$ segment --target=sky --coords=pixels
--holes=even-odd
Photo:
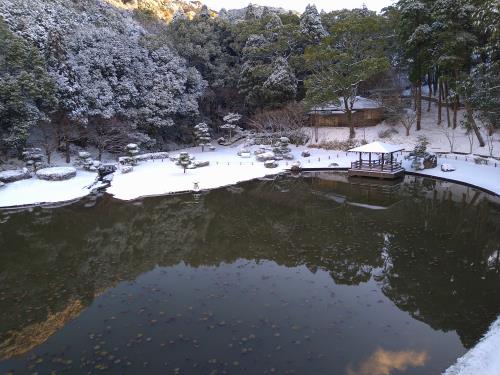
[[[296,10],[302,12],[309,3],[315,4],[318,10],[324,9],[326,11],[346,8],[351,9],[360,7],[364,4],[371,10],[379,11],[383,8],[395,2],[391,0],[202,0],[202,3],[204,3],[212,9],[219,10],[222,8],[231,9],[243,8],[247,6],[249,2],[258,5],[263,5],[275,7],[281,7],[287,9]]]

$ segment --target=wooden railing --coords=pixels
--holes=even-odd
[[[360,161],[359,160],[351,163],[351,169],[373,171],[396,172],[402,170],[402,166],[401,162],[393,161],[392,163],[388,160],[384,161],[383,166],[381,160],[368,161],[364,160]]]

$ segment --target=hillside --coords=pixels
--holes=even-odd
[[[203,5],[200,1],[192,0],[105,0],[109,3],[121,9],[134,10],[138,9],[141,10],[148,10],[152,12],[160,19],[170,21],[177,11],[182,11],[188,18],[192,18],[195,14],[199,12]]]

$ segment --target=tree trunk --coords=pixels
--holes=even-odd
[[[65,139],[65,160],[68,165],[71,161],[70,152],[70,145],[69,141]]]
[[[349,137],[350,139],[354,139],[356,134],[355,133],[354,125],[352,115],[352,108],[349,103],[348,98],[344,96],[343,100],[344,108],[344,112],[346,113],[348,122],[349,124]]]
[[[449,98],[448,93],[449,95],[448,84],[448,83],[445,79],[444,86],[444,93],[446,110],[447,120],[447,126],[450,127],[451,127],[450,113],[449,108]]]
[[[457,125],[457,115],[459,99],[458,95],[455,95],[454,99],[453,114],[453,129],[456,129]]]
[[[355,138],[355,132],[354,125],[352,117],[352,112],[350,109],[347,111],[347,115],[349,124],[349,138],[351,139]]]
[[[434,73],[434,78],[432,83],[433,85],[433,90],[435,96],[437,92],[438,94],[439,86],[439,72],[437,69]]]
[[[431,75],[432,74],[428,73],[428,82],[429,96],[427,112],[430,112],[431,110],[431,105],[432,101],[429,99],[431,99],[433,95],[432,94],[432,88]]]
[[[417,87],[414,85],[412,85],[412,93],[414,101],[413,105],[414,109],[414,111],[417,111]]]
[[[485,142],[482,136],[473,116],[473,111],[469,104],[465,102],[465,106],[467,118],[479,142],[480,147],[485,147]]]
[[[102,161],[103,148],[101,147],[99,147],[98,150],[98,160],[101,161]]]
[[[406,128],[406,136],[410,136],[410,128]]]
[[[419,131],[421,130],[421,126],[422,108],[422,84],[420,78],[417,82],[416,93],[416,130]]]
[[[443,84],[441,78],[438,78],[438,117],[437,124],[440,125],[442,121],[442,106],[443,88]]]

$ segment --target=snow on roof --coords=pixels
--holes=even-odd
[[[374,100],[373,100],[359,96],[357,96],[353,106],[353,110],[366,109],[370,109],[379,108],[382,106]],[[333,112],[344,113],[343,98],[341,97],[339,98],[340,104],[331,103],[327,104],[313,107],[311,111],[329,111]]]
[[[404,147],[396,145],[389,144],[377,141],[358,147],[349,150],[349,152],[372,153],[385,154],[392,153],[400,151],[404,149]]]

